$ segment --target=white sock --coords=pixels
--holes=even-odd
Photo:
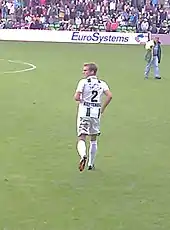
[[[97,148],[97,141],[90,141],[89,155],[88,166],[93,166],[94,164],[96,154]]]
[[[85,141],[81,140],[79,140],[77,144],[77,149],[79,154],[81,158],[82,159],[86,154],[86,146]]]

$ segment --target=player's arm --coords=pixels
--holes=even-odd
[[[112,99],[112,95],[111,91],[110,91],[108,86],[106,84],[104,91],[104,95],[105,93],[106,97],[102,105],[101,109],[101,113],[102,115],[105,110],[107,106],[108,106]]]
[[[76,101],[79,103],[81,100],[81,96],[83,91],[84,85],[84,79],[83,79],[79,81],[76,91],[74,95],[75,102]]]

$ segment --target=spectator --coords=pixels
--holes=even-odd
[[[37,29],[84,30],[94,31],[98,30],[103,31],[110,31],[117,32],[115,31],[140,32],[146,32],[150,31],[153,33],[169,33],[170,23],[170,11],[168,7],[168,0],[145,0],[145,5],[143,1],[125,0],[21,0],[0,0],[0,16],[1,22],[0,24],[1,28],[26,28]]]
[[[81,18],[78,16],[77,18],[76,16],[75,23],[78,28],[79,28],[82,22]]]
[[[142,33],[143,32],[147,32],[149,28],[149,24],[147,19],[146,18],[142,21],[141,26]]]

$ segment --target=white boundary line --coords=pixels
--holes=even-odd
[[[10,59],[6,60],[7,61],[10,63],[22,64],[25,65],[29,66],[29,68],[21,69],[22,70],[7,71],[1,73],[3,74],[18,73],[27,72],[27,71],[31,71],[37,68],[36,66],[30,63],[21,61],[13,60],[8,60]],[[0,59],[1,60],[5,61],[5,59]]]

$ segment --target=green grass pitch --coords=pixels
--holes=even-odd
[[[143,46],[93,45],[69,44],[1,42],[0,79],[0,217],[0,230],[152,230],[170,230],[170,80],[169,67],[170,47],[163,47],[163,58],[160,67],[162,80],[154,80],[151,76],[149,80],[144,80],[143,75],[145,63],[143,58],[145,51]],[[90,172],[86,170],[81,174],[78,170],[78,163],[79,159],[76,152],[76,104],[73,99],[74,90],[81,75],[83,62],[94,61],[99,65],[99,76],[108,82],[113,93],[113,100],[103,116],[101,129],[102,133],[99,140],[99,148],[96,161],[96,171]],[[18,60],[28,62],[37,66],[36,70],[19,73],[3,74],[7,71],[15,71],[29,67],[21,64],[10,63],[6,60]]]

